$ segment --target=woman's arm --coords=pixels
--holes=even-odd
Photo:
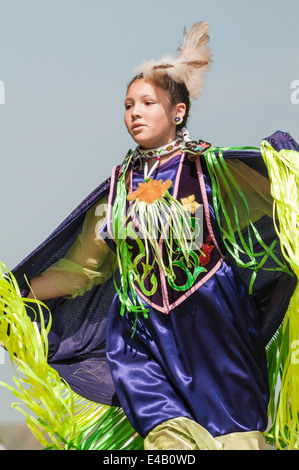
[[[29,298],[36,298],[41,301],[53,298],[65,296],[66,294],[59,289],[56,285],[51,283],[46,277],[40,275],[35,277],[30,280],[31,290],[27,296]]]
[[[90,208],[86,214],[82,230],[64,257],[60,259],[39,275],[30,280],[32,291],[28,297],[31,298],[35,297],[39,300],[44,300],[59,297],[83,295],[85,291],[89,290],[95,285],[103,283],[113,275],[116,265],[116,256],[110,249],[100,234],[101,228],[105,222],[106,218],[107,204],[107,198],[104,197]]]

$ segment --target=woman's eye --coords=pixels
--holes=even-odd
[[[125,110],[127,110],[131,108],[133,106],[130,104],[126,105],[125,106]]]
[[[147,101],[145,104],[148,106],[154,104],[153,102]]]

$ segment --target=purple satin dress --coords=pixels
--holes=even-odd
[[[159,424],[176,417],[186,417],[197,422],[214,436],[257,430],[263,432],[267,426],[268,390],[267,369],[264,345],[261,338],[257,310],[241,281],[230,266],[224,261],[216,273],[201,287],[168,314],[164,314],[150,307],[147,320],[140,315],[136,332],[132,338],[132,316],[120,317],[120,302],[117,296],[114,300],[109,315],[107,331],[107,356],[120,403],[136,431],[143,437]],[[158,173],[152,177],[175,180],[180,157],[175,157],[160,168]],[[206,186],[212,223],[216,227],[211,195],[211,187],[207,173],[204,169]],[[143,172],[134,170],[133,177],[134,188],[143,180]]]

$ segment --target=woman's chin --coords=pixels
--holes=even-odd
[[[167,142],[167,138],[165,142],[161,141],[156,141],[139,138],[136,135],[134,138],[135,141],[142,149],[147,150],[155,148],[158,148],[164,145],[167,145],[168,141]]]

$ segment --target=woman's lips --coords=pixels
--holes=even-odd
[[[133,124],[131,127],[132,132],[135,131],[141,130],[144,126],[145,128],[144,124]]]

